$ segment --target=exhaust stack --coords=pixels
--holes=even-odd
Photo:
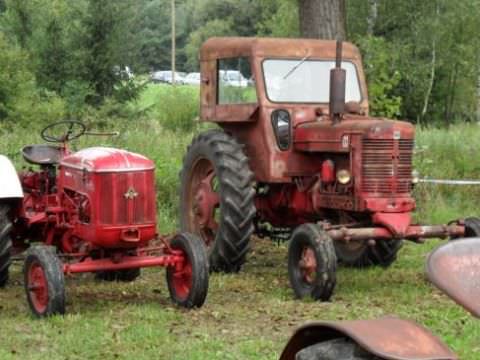
[[[342,58],[342,41],[337,40],[336,45],[336,61],[335,68],[331,69],[330,74],[330,96],[329,111],[331,119],[335,123],[340,121],[345,111],[345,103],[346,81],[346,70],[341,68]]]

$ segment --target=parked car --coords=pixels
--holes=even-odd
[[[192,72],[194,73],[189,73],[185,78],[185,84],[192,85],[200,85],[201,81],[201,78],[200,73],[196,72]]]
[[[172,71],[157,71],[152,73],[151,77],[151,81],[155,83],[167,83],[172,84],[173,80],[172,77]],[[175,72],[175,82],[178,84],[184,84],[184,75],[183,77],[181,72]]]
[[[220,78],[220,80],[230,86],[239,87],[247,87],[248,85],[248,80],[242,75],[240,71],[236,70],[219,70]]]

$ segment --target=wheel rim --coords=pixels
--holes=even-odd
[[[209,249],[213,243],[219,226],[220,206],[220,201],[218,193],[218,185],[213,165],[208,159],[202,158],[196,161],[192,168],[192,175],[190,183],[190,188],[188,192],[187,204],[189,213],[189,223],[190,227],[196,234],[200,235]]]
[[[304,246],[302,250],[298,265],[300,271],[301,279],[305,282],[312,285],[315,281],[316,275],[317,263],[315,255],[315,251],[309,246]]]
[[[192,287],[193,277],[192,266],[189,260],[185,255],[184,259],[183,264],[184,265],[179,268],[176,266],[172,275],[173,285],[177,297],[183,300],[187,298],[190,293]]]
[[[46,277],[43,269],[39,263],[35,262],[31,264],[28,270],[27,286],[30,300],[32,305],[38,313],[44,313],[48,305],[48,285]]]

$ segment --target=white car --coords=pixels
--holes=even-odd
[[[167,83],[172,84],[173,81],[172,76],[172,71],[157,71],[151,74],[151,81],[155,83]],[[175,72],[175,82],[178,84],[184,84],[184,77],[180,74],[182,73]]]
[[[220,81],[224,83],[229,86],[240,87],[247,87],[248,85],[248,80],[244,77],[243,76],[240,71],[236,70],[219,70]]]
[[[192,72],[194,73],[190,73],[185,77],[184,82],[185,84],[192,85],[200,85],[201,81],[201,77],[200,73],[196,72]]]

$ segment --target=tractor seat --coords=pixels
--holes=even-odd
[[[61,159],[62,155],[62,148],[55,146],[43,144],[38,145],[31,145],[25,146],[22,150],[22,154],[25,160],[31,164],[42,165],[54,165],[59,163]]]

